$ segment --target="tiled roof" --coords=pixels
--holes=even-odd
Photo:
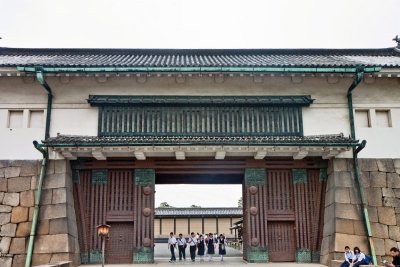
[[[37,49],[15,48],[0,48],[0,67],[31,67],[35,66],[69,68],[78,67],[157,67],[161,68],[202,67],[232,67],[236,68],[245,67],[350,67],[360,66],[400,67],[400,50],[395,48],[373,49]]]
[[[165,217],[174,216],[178,216],[185,217],[189,216],[194,217],[203,217],[220,216],[232,216],[239,217],[243,215],[243,208],[155,208],[155,216]]]
[[[96,136],[85,136],[59,135],[43,141],[44,144],[55,147],[60,146],[68,147],[83,146],[116,146],[139,145],[222,145],[264,145],[319,145],[328,146],[330,145],[349,146],[357,144],[358,142],[341,134],[337,134],[335,135],[329,135],[307,136],[302,137],[296,136],[121,136],[104,136],[100,137]]]

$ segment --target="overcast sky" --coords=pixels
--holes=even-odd
[[[116,0],[109,1],[94,0],[0,0],[0,47],[22,47],[129,48],[379,48],[396,46],[392,40],[400,31],[400,0],[281,0],[277,1],[265,0]],[[222,206],[236,206],[241,194],[241,185],[217,185],[209,186],[177,185],[159,185],[156,189],[156,207],[161,202],[167,202],[176,207],[185,207],[195,204],[203,207]]]
[[[266,0],[113,0],[0,0],[0,37],[0,46],[17,47],[74,47],[123,48],[360,48],[391,47],[395,46],[392,40],[395,35],[400,34],[400,0],[282,0],[276,1]]]

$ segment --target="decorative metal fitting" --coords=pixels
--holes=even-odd
[[[258,214],[258,210],[257,207],[251,207],[250,210],[250,214],[253,215],[253,216]]]
[[[152,188],[149,186],[147,186],[143,188],[143,194],[146,195],[150,195],[152,192]]]
[[[143,210],[143,214],[146,218],[147,217],[151,215],[151,209],[149,208],[144,208]]]
[[[251,244],[253,247],[257,247],[259,243],[259,242],[258,238],[252,238],[251,240]]]
[[[151,239],[149,238],[144,238],[143,241],[143,246],[146,247],[150,247],[151,245]]]
[[[249,192],[253,195],[257,194],[258,190],[258,188],[254,186],[250,186],[252,187],[249,187]]]

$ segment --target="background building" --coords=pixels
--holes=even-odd
[[[94,228],[101,223],[111,224],[110,239],[107,243],[107,262],[153,262],[154,224],[154,184],[159,183],[222,183],[243,185],[243,256],[249,262],[286,261],[331,263],[334,259],[340,258],[345,245],[356,246],[380,258],[400,242],[400,176],[400,152],[397,140],[400,135],[400,46],[386,49],[191,50],[29,49],[0,48],[0,157],[0,232],[1,266],[22,266],[32,257],[33,265],[71,259],[74,264],[99,262],[100,241]],[[41,189],[40,212],[34,213],[35,189]],[[29,234],[37,219],[36,237],[29,238]],[[31,143],[37,139],[36,149]]]

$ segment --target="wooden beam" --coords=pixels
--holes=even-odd
[[[71,160],[75,160],[77,159],[76,155],[72,154],[72,152],[68,151],[62,151],[61,153],[64,158]]]
[[[254,157],[254,159],[264,159],[267,154],[267,151],[257,151],[257,152]]]

